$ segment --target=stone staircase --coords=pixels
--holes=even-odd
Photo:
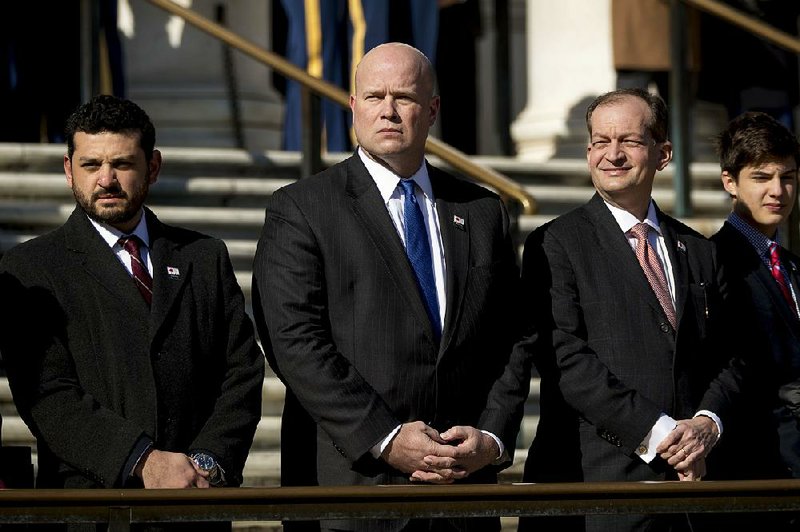
[[[265,199],[276,189],[297,179],[300,158],[298,153],[274,152],[250,154],[240,150],[175,148],[162,148],[164,163],[160,179],[151,189],[148,204],[164,222],[191,228],[222,238],[227,244],[239,282],[245,293],[249,311],[252,261],[264,216]],[[24,144],[0,144],[0,252],[63,223],[74,208],[74,201],[63,174],[62,160],[65,149],[60,145]],[[559,160],[535,164],[508,158],[474,157],[477,162],[490,166],[522,184],[538,201],[539,213],[519,218],[517,241],[521,244],[528,233],[543,223],[589,199],[593,192],[584,160]],[[245,486],[278,486],[280,467],[279,453],[280,417],[285,389],[269,370],[263,389],[263,414],[245,470]],[[694,189],[692,194],[695,216],[684,221],[706,235],[712,234],[721,224],[729,208],[728,198],[720,186],[718,165],[710,163],[694,163],[691,168]],[[2,440],[5,445],[29,445],[35,448],[32,436],[16,413],[5,377],[0,379],[0,412],[3,417]],[[502,482],[520,481],[527,448],[534,435],[538,416],[538,379],[533,380],[514,465],[503,474]],[[658,175],[654,196],[661,207],[668,212],[674,207],[671,169]],[[280,530],[278,523],[240,523],[239,529]],[[324,163],[330,165],[348,156],[344,153],[324,156]],[[504,520],[505,528],[513,526],[513,520]]]

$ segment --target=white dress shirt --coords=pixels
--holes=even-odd
[[[140,255],[143,263],[147,265],[148,272],[153,276],[153,267],[149,251],[149,235],[145,218],[143,211],[140,220],[132,233],[124,233],[115,228],[104,223],[98,222],[90,217],[89,220],[101,236],[106,242],[129,273],[133,277],[130,254],[126,251],[118,241],[122,236],[135,235],[140,239],[143,244],[140,248]]]
[[[415,187],[418,204],[423,207],[422,212],[429,238],[433,263],[433,270],[440,316],[440,322],[444,327],[446,310],[446,299],[445,282],[446,266],[436,205],[425,160],[420,167],[411,177],[416,183]],[[358,154],[378,188],[401,240],[405,247],[404,214],[404,198],[403,193],[398,184],[401,178],[392,171],[370,158],[360,147]]]
[[[665,240],[660,228],[654,204],[651,199],[645,219],[640,221],[631,213],[605,202],[620,228],[626,236],[629,230],[638,223],[643,222],[651,226],[654,230],[648,233],[648,238],[658,257],[664,271],[673,305],[676,301],[674,275]],[[663,412],[635,452],[645,463],[649,463],[656,457],[656,448],[676,425],[676,420]],[[704,415],[711,418],[717,426],[720,436],[722,433],[722,423],[718,416],[712,412],[705,410],[700,410],[693,416]],[[634,237],[628,237],[629,243],[634,251],[638,240]]]

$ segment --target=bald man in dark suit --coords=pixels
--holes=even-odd
[[[313,177],[277,190],[267,205],[266,218],[254,265],[254,302],[257,327],[269,361],[288,388],[283,417],[282,484],[361,485],[461,481],[465,472],[428,466],[424,457],[453,449],[439,433],[453,425],[476,424],[492,382],[501,371],[513,341],[515,288],[519,275],[504,205],[496,194],[440,171],[423,160],[425,140],[439,110],[431,64],[418,49],[394,42],[370,50],[358,67],[355,92],[350,99],[359,146],[354,156]],[[433,523],[429,520],[366,521],[348,520],[322,522],[322,529],[349,530],[447,530],[499,530],[499,519],[475,519]],[[415,203],[419,206],[426,260],[412,259]],[[473,482],[495,482],[495,471],[488,469],[467,479]],[[492,460],[500,456],[500,444],[487,435]],[[414,268],[420,262],[426,263],[429,277]]]

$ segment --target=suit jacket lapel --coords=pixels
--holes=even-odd
[[[151,339],[155,338],[166,319],[171,309],[192,273],[192,266],[190,258],[181,253],[180,244],[169,238],[165,227],[149,209],[145,209],[146,217],[150,239],[150,251],[153,268],[153,296],[151,304],[150,321]]]
[[[411,312],[415,314],[429,337],[434,340],[433,332],[415,276],[408,259],[405,249],[383,201],[379,191],[372,178],[357,155],[348,158],[346,167],[347,175],[346,191],[352,199],[352,208],[355,215],[361,221],[364,228],[385,264],[391,277],[397,286],[399,295],[404,298]]]
[[[735,257],[735,264],[729,266],[730,269],[740,272],[746,281],[754,283],[762,287],[761,292],[767,296],[776,313],[780,315],[787,325],[796,335],[800,335],[800,328],[789,307],[784,299],[780,289],[768,268],[754,248],[743,234],[726,221],[720,231],[720,237],[726,241],[727,253]],[[790,276],[796,278],[796,267],[791,257],[781,257],[782,261]]]
[[[670,221],[656,205],[656,210],[662,234],[664,238],[668,254],[668,258],[672,267],[673,278],[675,289],[675,297],[676,319],[679,327],[688,295],[689,277],[690,271],[688,262],[686,245],[680,239]]]
[[[599,245],[611,259],[614,266],[620,268],[620,277],[630,281],[632,286],[649,305],[663,315],[663,310],[654,293],[625,235],[621,230],[619,225],[599,194],[595,194],[586,206],[586,210],[590,217]]]
[[[469,235],[470,227],[468,214],[465,204],[452,201],[449,197],[444,177],[438,169],[428,165],[428,169],[436,202],[439,225],[444,250],[446,274],[446,312],[440,349],[440,355],[445,352],[454,332],[460,310],[466,284],[469,266],[470,239]]]
[[[134,312],[139,313],[143,316],[148,312],[147,305],[135,285],[130,275],[114,254],[112,250],[99,234],[80,207],[76,208],[64,226],[65,234],[65,243],[68,249],[74,253],[77,261],[85,271],[88,277],[98,283],[110,295],[109,300],[123,307],[127,313]],[[136,323],[148,323],[142,320],[132,319],[132,326]]]
[[[798,321],[789,305],[786,301],[777,282],[773,277],[769,269],[762,261],[750,243],[735,228],[731,227],[743,241],[741,245],[743,250],[749,251],[758,262],[758,267],[754,268],[751,274],[763,287],[766,294],[768,294],[776,311],[786,323],[789,329],[798,334]],[[796,276],[796,268],[792,260],[782,255],[781,262],[789,274],[790,279]]]
[[[794,256],[789,256],[788,251],[781,253],[781,261],[785,270],[787,271],[790,283],[792,284],[792,288],[796,297],[800,297],[800,292],[798,292],[798,271]],[[782,317],[786,320],[789,327],[796,334],[800,333],[800,323],[793,310],[788,304],[780,305]],[[773,294],[778,294],[783,300],[783,296],[776,282],[772,278],[772,284],[775,289]],[[774,298],[779,296],[773,295]],[[771,272],[769,276],[771,279]]]

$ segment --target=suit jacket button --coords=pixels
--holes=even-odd
[[[665,333],[669,332],[670,330],[670,325],[666,322],[662,322],[660,325],[660,330]]]

